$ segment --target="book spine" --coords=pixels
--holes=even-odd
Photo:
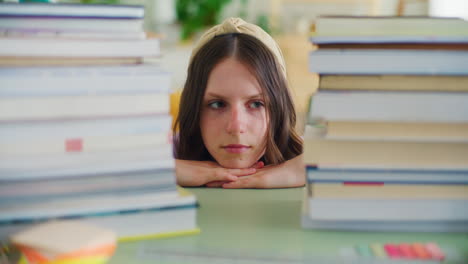
[[[163,71],[157,66],[144,66],[136,65],[134,66],[123,66],[67,67],[28,67],[0,68],[0,76],[2,79],[2,85],[0,92],[0,97],[39,96],[68,96],[91,95],[106,95],[156,93],[169,93],[171,86],[171,74]],[[68,89],[62,89],[65,85]]]
[[[142,95],[127,95],[105,96],[80,96],[58,97],[36,98],[0,98],[0,121],[27,120],[42,120],[75,118],[98,117],[127,116],[149,114],[167,114],[169,110],[169,94],[144,94]]]
[[[0,122],[0,144],[12,144],[35,141],[46,141],[50,142],[56,140],[63,142],[68,139],[92,137],[111,137],[127,135],[163,133],[168,133],[173,118],[168,114],[162,114],[160,115],[137,116],[127,117],[121,117],[98,119],[70,120],[58,120],[23,122]]]

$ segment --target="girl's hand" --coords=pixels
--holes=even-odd
[[[211,182],[219,182],[228,183],[233,182],[239,179],[238,176],[245,176],[253,174],[256,172],[256,168],[236,169],[227,169],[222,167],[216,163],[211,161],[200,161],[180,160],[176,159],[176,174],[177,184],[184,186],[201,186]]]
[[[276,188],[297,187],[305,185],[305,167],[302,161],[302,154],[292,159],[280,164],[267,166],[263,168],[257,169],[256,173],[247,176],[241,177],[238,180],[222,184],[222,188]]]
[[[223,184],[228,183],[230,183],[227,181],[212,181],[214,182],[210,182],[204,185],[207,187],[212,188],[218,188],[223,186]],[[261,161],[259,161],[250,168],[260,169],[264,167],[264,163]]]

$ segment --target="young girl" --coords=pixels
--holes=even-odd
[[[179,113],[173,130],[178,130],[175,146],[177,184],[184,186],[199,186],[231,188],[277,188],[301,186],[305,183],[304,170],[302,162],[302,140],[295,131],[296,117],[294,106],[287,85],[285,63],[278,45],[267,33],[257,26],[246,22],[238,18],[230,18],[206,32],[193,50],[188,70],[188,74],[181,97]]]

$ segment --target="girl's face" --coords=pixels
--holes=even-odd
[[[210,74],[203,100],[200,125],[203,141],[205,146],[213,158],[222,166],[228,168],[247,168],[252,166],[262,157],[265,151],[268,120],[261,88],[256,79],[243,64],[232,58],[228,58],[216,65]]]

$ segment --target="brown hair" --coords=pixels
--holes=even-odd
[[[188,68],[187,77],[181,97],[179,113],[174,126],[174,131],[179,131],[178,137],[175,141],[175,152],[176,158],[186,160],[214,160],[204,145],[200,127],[200,116],[203,99],[210,73],[218,63],[227,58],[234,57],[247,67],[256,78],[260,85],[264,95],[265,104],[269,118],[269,125],[266,142],[266,149],[263,159],[266,164],[277,164],[293,158],[302,153],[302,140],[295,131],[296,115],[293,102],[283,73],[273,54],[261,41],[250,35],[239,33],[232,33],[217,36],[208,42],[194,55]]]

